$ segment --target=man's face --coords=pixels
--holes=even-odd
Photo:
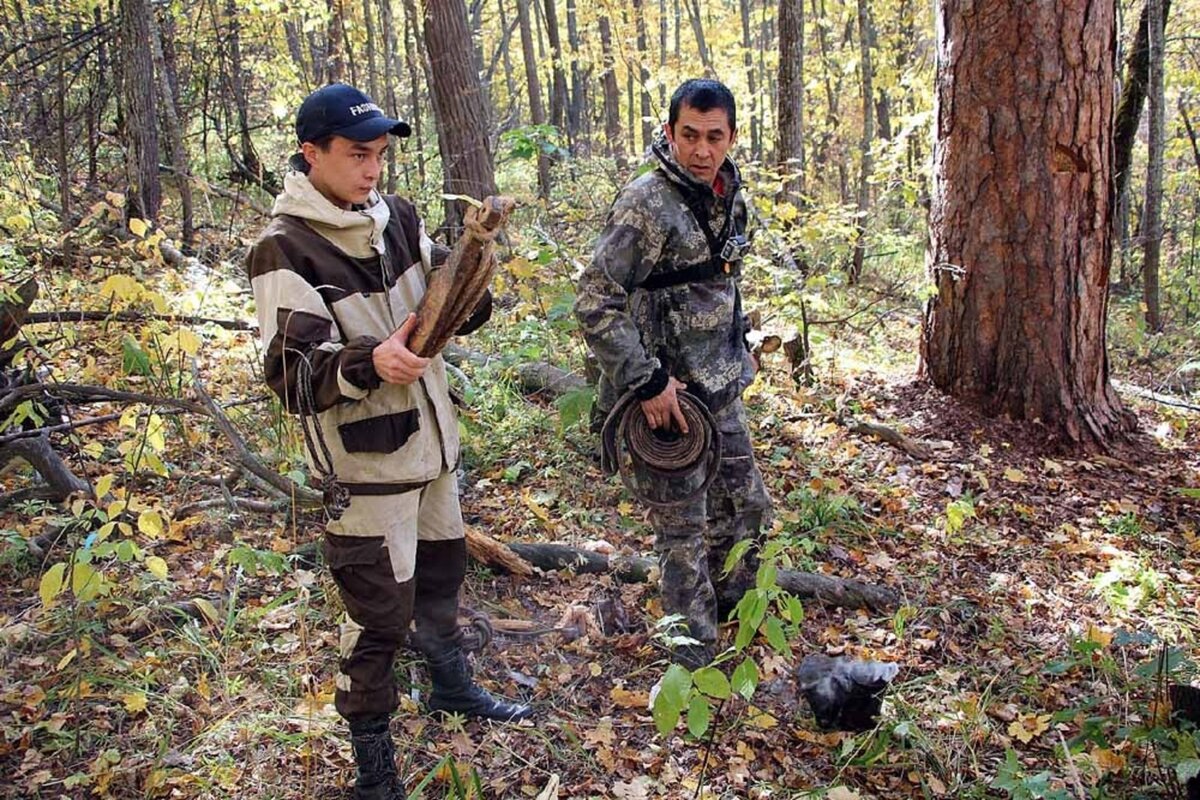
[[[718,106],[706,111],[700,111],[684,103],[680,108],[673,131],[669,123],[665,126],[666,134],[678,162],[701,180],[711,185],[715,182],[719,169],[727,153],[736,141],[736,132],[731,129],[727,112]]]
[[[365,204],[371,192],[376,186],[383,170],[384,158],[389,142],[386,134],[374,140],[366,142],[359,142],[335,135],[330,142],[327,150],[323,150],[310,142],[302,143],[302,152],[310,167],[309,178],[314,187],[335,205],[344,209],[356,204]]]

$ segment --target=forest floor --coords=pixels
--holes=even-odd
[[[535,721],[512,725],[434,719],[420,710],[427,683],[418,659],[407,653],[396,668],[404,699],[392,726],[410,791],[421,797],[578,798],[1180,797],[1170,765],[1188,755],[1169,743],[1156,697],[1155,661],[1164,642],[1182,676],[1195,675],[1200,597],[1200,499],[1179,490],[1200,488],[1200,415],[1127,396],[1139,424],[1132,441],[1103,456],[1057,450],[1037,427],[980,417],[913,379],[914,326],[900,319],[889,327],[891,368],[844,339],[836,356],[818,362],[816,387],[796,387],[774,354],[747,398],[758,459],[776,508],[772,534],[792,536],[794,567],[891,586],[903,600],[900,607],[880,614],[808,603],[791,658],[754,643],[762,680],[753,699],[726,702],[704,742],[679,729],[666,739],[656,732],[647,700],[666,663],[651,633],[660,609],[653,584],[619,584],[611,577],[554,573],[521,579],[472,568],[464,604],[493,617],[552,627],[602,606],[622,608],[629,626],[616,632],[500,634],[477,659],[477,675],[491,690],[533,703]],[[3,510],[0,560],[0,797],[332,798],[346,796],[354,774],[344,726],[332,709],[339,601],[324,567],[291,553],[320,536],[320,518],[217,506],[181,516],[183,505],[223,495],[203,479],[229,472],[228,445],[208,427],[173,417],[160,453],[169,475],[118,479],[106,492],[114,520],[137,513],[136,555],[108,559],[106,595],[48,605],[38,597],[46,564],[69,557],[60,546],[39,564],[23,543],[73,512],[30,502]],[[644,556],[652,552],[652,531],[617,481],[601,476],[584,425],[562,428],[551,402],[517,395],[501,369],[467,369],[474,402],[467,425],[463,507],[468,523],[500,540],[547,541]],[[790,675],[802,656],[816,652],[895,662],[901,666],[876,730],[858,735],[818,730]],[[199,354],[212,392],[226,403],[262,395],[251,366],[252,334],[228,332]],[[113,420],[87,434],[108,449],[76,451],[72,464],[95,483],[135,426]],[[839,423],[846,414],[889,425],[932,448],[923,461]],[[265,448],[281,428],[260,403],[229,408],[234,422]],[[1152,388],[1156,366],[1121,363],[1116,376]],[[29,480],[17,470],[2,478],[9,490]],[[163,612],[179,601],[192,601],[190,616]],[[502,334],[474,346],[503,347]],[[245,481],[227,491],[253,497]],[[81,355],[80,369],[106,372]],[[67,548],[91,545],[68,536]]]

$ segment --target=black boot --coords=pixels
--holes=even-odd
[[[395,747],[388,726],[388,717],[383,716],[350,722],[351,739],[357,770],[354,795],[355,800],[405,800],[407,796],[395,764]]]
[[[432,684],[432,690],[428,703],[430,710],[507,722],[515,722],[529,717],[533,713],[530,706],[498,699],[474,682],[471,668],[461,647],[440,654],[426,656]]]

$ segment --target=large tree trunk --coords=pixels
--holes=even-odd
[[[1162,330],[1160,303],[1159,274],[1163,231],[1161,207],[1163,195],[1164,101],[1163,70],[1164,52],[1164,29],[1163,0],[1147,0],[1149,59],[1148,89],[1149,113],[1148,161],[1143,224],[1145,234],[1143,240],[1143,298],[1147,328],[1155,333]]]
[[[146,44],[150,40],[149,17],[152,11],[147,0],[122,0],[120,7],[121,12],[124,118],[124,131],[128,149],[126,161],[130,189],[126,206],[127,214],[149,220],[156,220],[161,204],[161,186],[159,178],[159,146],[153,64],[150,51]]]
[[[985,9],[966,0],[940,0],[937,17],[938,67],[935,100],[935,144],[929,265],[939,293],[927,307],[922,340],[922,372],[939,388],[992,414],[1040,422],[1053,433],[1085,445],[1103,447],[1127,422],[1109,381],[1105,333],[1111,250],[1114,7],[1082,1],[988,5]]]
[[[516,0],[529,99],[531,120],[534,125],[543,125],[547,122],[542,99],[529,6],[530,0]],[[551,189],[550,164],[548,155],[539,149],[537,164],[539,197],[549,199]]]
[[[486,96],[472,67],[470,34],[468,29],[465,6],[461,0],[428,0],[425,4],[425,41],[431,68],[431,92],[437,124],[439,148],[443,164],[444,179],[443,184],[446,193],[467,195],[478,199],[497,194],[493,165],[487,139],[486,121],[489,115],[485,107]],[[451,233],[451,240],[456,237],[463,219],[463,202],[446,200],[444,225]]]
[[[803,50],[803,13],[802,0],[780,0],[778,9],[779,29],[779,52],[777,116],[778,124],[776,158],[785,177],[783,188],[785,198],[799,208],[804,188],[803,113],[804,100]],[[743,34],[747,42],[747,55],[749,52],[748,1],[743,0]],[[753,95],[753,78],[751,78],[751,91]]]

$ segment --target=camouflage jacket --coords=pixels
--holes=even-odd
[[[712,233],[719,238],[728,214],[733,216],[733,231],[744,234],[747,218],[738,169],[728,157],[719,172],[725,195],[720,196],[673,160],[665,140],[653,145],[654,168],[629,183],[617,196],[598,240],[592,262],[582,274],[577,288],[576,317],[601,369],[598,404],[602,411],[611,408],[623,393],[633,388],[642,400],[658,395],[666,385],[668,375],[677,378],[714,411],[736,398],[754,377],[745,342],[747,323],[742,312],[737,272],[662,288],[645,287],[667,274],[710,261],[713,252],[695,214],[688,208],[688,198],[707,209]]]

